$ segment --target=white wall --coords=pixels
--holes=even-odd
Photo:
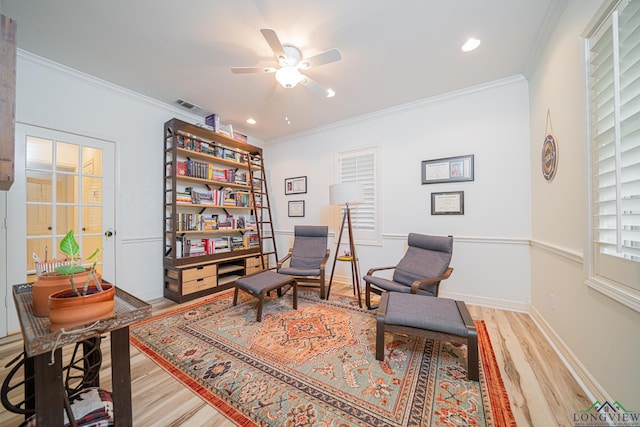
[[[265,160],[271,184],[270,193],[278,239],[278,252],[283,255],[291,243],[294,224],[326,224],[338,234],[335,208],[328,204],[328,188],[334,181],[336,152],[377,145],[381,155],[381,184],[382,246],[357,246],[362,275],[371,267],[396,264],[404,252],[408,232],[454,236],[453,276],[441,286],[442,294],[491,305],[526,310],[529,302],[530,170],[528,139],[528,87],[523,77],[515,77],[366,116],[269,144],[265,149]],[[469,182],[421,185],[421,160],[475,154],[475,181]],[[464,190],[464,216],[430,216],[430,193],[435,192]],[[284,178],[307,175],[308,194],[284,196]],[[306,200],[305,218],[287,218],[288,200]],[[337,273],[340,280],[349,280],[348,265],[339,263]],[[336,251],[331,238],[331,253]],[[329,102],[341,102],[338,96]]]
[[[163,293],[163,270],[162,266],[163,236],[162,208],[163,202],[163,123],[174,116],[194,123],[195,118],[169,106],[82,74],[19,50],[17,68],[17,78],[16,121],[116,142],[116,282],[118,286],[145,300],[160,297]]]
[[[531,293],[532,314],[556,344],[595,399],[617,401],[626,407],[638,406],[640,393],[640,370],[637,365],[640,343],[637,339],[640,328],[640,314],[587,287],[584,283],[587,242],[587,140],[585,72],[581,36],[603,1],[599,0],[574,0],[569,3],[530,80],[531,131],[532,235],[533,245],[531,263],[532,276]],[[542,177],[539,160],[543,142],[547,110],[551,113],[553,128],[559,143],[559,162],[557,172],[553,182],[546,182]],[[552,294],[557,308],[551,309]]]

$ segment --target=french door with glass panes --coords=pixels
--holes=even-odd
[[[7,276],[7,295],[11,294],[11,285],[36,280],[36,258],[45,263],[61,259],[65,256],[59,250],[59,241],[72,229],[80,245],[80,253],[85,260],[97,247],[103,249],[97,268],[105,280],[115,282],[114,237],[106,238],[113,234],[114,220],[114,143],[102,140],[26,125],[16,124],[16,174],[14,184],[8,194],[7,202],[8,220],[7,245],[14,250],[8,251]],[[9,332],[13,330],[15,320],[10,314],[7,323]]]

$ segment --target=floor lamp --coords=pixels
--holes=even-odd
[[[357,263],[358,260],[356,255],[350,210],[350,205],[360,204],[364,202],[364,190],[363,185],[355,182],[335,184],[330,186],[330,205],[344,206],[344,209],[341,226],[337,243],[329,285],[327,293],[327,300],[329,296],[336,265],[336,261],[347,261],[351,263],[351,268],[354,292],[358,297],[359,306],[362,307],[360,294],[359,273]],[[350,250],[349,254],[341,255],[339,253],[342,238],[346,222],[348,229]]]

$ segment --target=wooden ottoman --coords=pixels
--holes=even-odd
[[[257,317],[257,321],[261,322],[264,298],[267,293],[274,290],[278,290],[278,295],[281,296],[281,288],[286,285],[291,285],[293,289],[293,308],[297,310],[297,281],[291,276],[280,274],[270,270],[246,276],[240,278],[235,281],[235,285],[233,305],[237,306],[238,290],[241,289],[255,297],[258,298]]]
[[[384,360],[384,333],[389,332],[424,337],[430,339],[466,344],[468,349],[468,380],[479,381],[478,343],[476,326],[464,302],[450,299],[422,295],[394,292],[387,292],[382,295],[377,313],[376,348],[376,360]]]

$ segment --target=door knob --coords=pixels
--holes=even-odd
[[[114,233],[110,230],[107,230],[104,234],[108,239],[110,237],[113,236]]]

